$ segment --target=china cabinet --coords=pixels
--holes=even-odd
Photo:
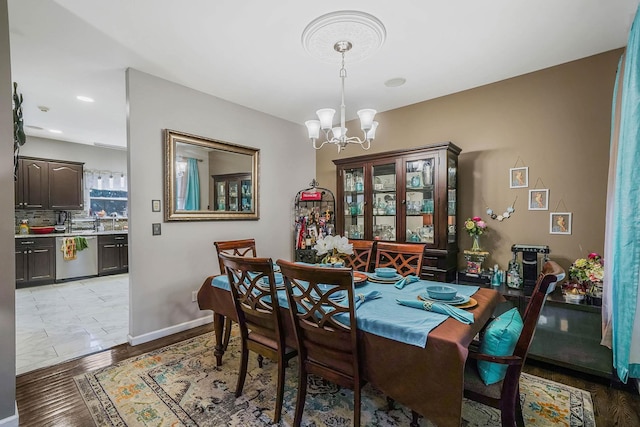
[[[252,211],[252,194],[251,175],[246,173],[235,174],[213,175],[212,177],[214,184],[214,205],[211,210],[218,211]]]
[[[456,277],[457,254],[458,250],[456,225],[457,207],[457,171],[460,148],[449,142],[337,160],[333,161],[337,168],[337,198],[336,213],[338,234],[342,234],[352,239],[377,240],[407,243],[426,243],[421,277],[428,280],[454,281]]]
[[[311,182],[310,187],[299,191],[296,195],[294,201],[294,237],[295,261],[314,263],[319,261],[316,251],[312,248],[318,238],[336,234],[335,225],[335,198],[333,192],[325,188],[318,187],[319,183],[315,179]]]

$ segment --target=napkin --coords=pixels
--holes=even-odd
[[[396,299],[396,302],[402,305],[434,312],[447,315],[465,324],[470,324],[474,322],[474,318],[473,314],[447,304],[428,301],[410,300],[400,300]]]
[[[356,309],[362,304],[367,301],[369,301],[373,299],[381,298],[382,294],[378,291],[371,291],[365,294],[361,293],[355,295],[355,298],[354,309]]]
[[[419,280],[419,277],[414,275],[407,275],[395,283],[395,287],[398,289],[402,289],[405,285],[412,283],[413,283]]]

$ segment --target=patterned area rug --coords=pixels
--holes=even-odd
[[[250,353],[248,372],[242,396],[236,399],[234,395],[239,363],[239,339],[232,339],[222,367],[216,367],[213,355],[214,335],[209,333],[74,378],[97,426],[202,426],[271,426],[275,403],[276,365],[265,358],[263,368],[258,368],[255,354]],[[521,392],[524,401],[523,408],[526,426],[595,426],[591,397],[589,392],[522,373]],[[302,426],[352,426],[353,398],[352,392],[310,377]],[[394,410],[388,411],[385,395],[366,385],[362,399],[362,426],[409,426],[412,411],[398,404]],[[461,426],[500,426],[499,411],[465,399]],[[297,359],[293,359],[287,371],[281,426],[291,426],[295,409],[297,376]],[[430,422],[421,418],[421,426],[433,426]]]

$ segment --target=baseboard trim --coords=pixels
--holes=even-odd
[[[15,411],[14,415],[11,416],[3,419],[0,419],[0,427],[18,427],[19,425],[19,417],[17,405],[17,401],[15,404]]]
[[[141,344],[161,338],[177,333],[200,326],[213,322],[213,314],[209,314],[209,315],[196,319],[169,327],[154,331],[134,337],[129,334],[127,337],[128,339],[128,343],[133,346]]]

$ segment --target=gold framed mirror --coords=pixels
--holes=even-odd
[[[164,129],[164,221],[235,220],[259,220],[259,206],[258,176],[259,150],[225,142],[172,130]]]

